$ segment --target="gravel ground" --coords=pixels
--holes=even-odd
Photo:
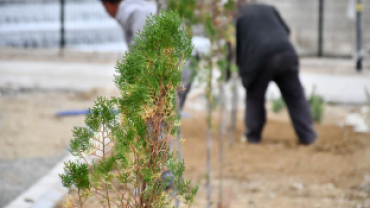
[[[41,157],[22,159],[23,158],[9,159],[0,159],[0,207],[4,206],[10,202],[32,185],[45,174],[58,162],[66,155],[67,151],[63,153],[55,156],[49,157]]]

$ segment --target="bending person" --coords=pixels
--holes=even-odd
[[[289,39],[290,30],[274,7],[266,5],[254,4],[242,5],[239,10],[236,25],[236,36],[237,44],[236,49],[238,66],[243,85],[247,92],[245,122],[247,130],[241,139],[250,143],[261,143],[261,133],[266,122],[265,95],[269,82],[274,81],[278,86],[287,105],[288,109],[296,134],[298,135],[300,144],[308,145],[315,142],[317,135],[313,128],[313,121],[308,102],[305,97],[304,92],[299,77],[299,59],[296,52]]]

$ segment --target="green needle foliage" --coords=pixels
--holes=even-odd
[[[314,122],[318,123],[322,123],[321,122],[324,116],[324,100],[321,96],[316,94],[316,86],[314,86],[311,94],[309,98],[308,97],[308,101],[310,108],[311,112]],[[272,100],[272,110],[274,113],[278,113],[285,108],[286,108],[286,104],[283,98],[281,96],[280,98]]]
[[[124,57],[123,61],[116,65],[117,76],[115,76],[115,83],[121,91],[121,96],[108,99],[99,97],[86,116],[86,128],[78,127],[73,128],[73,137],[70,146],[70,152],[84,162],[69,161],[65,164],[64,173],[60,175],[63,185],[78,195],[75,199],[71,198],[67,200],[65,207],[82,207],[85,202],[91,198],[95,198],[103,207],[148,208],[155,208],[170,207],[174,197],[178,197],[190,206],[199,187],[191,188],[190,181],[182,180],[182,174],[185,169],[185,164],[177,161],[176,152],[171,152],[169,146],[170,140],[174,138],[180,124],[179,117],[176,113],[176,92],[181,83],[181,68],[192,51],[191,39],[181,26],[182,21],[176,13],[172,12],[166,13],[162,11],[159,15],[155,15],[148,19],[143,31],[139,32],[134,45]],[[92,156],[100,159],[89,164],[88,159]]]
[[[278,113],[286,107],[285,101],[284,100],[281,96],[280,98],[272,100],[272,110],[274,113]]]
[[[314,121],[318,123],[321,123],[322,120],[324,115],[324,99],[320,96],[315,93],[316,89],[316,86],[314,86],[312,93],[309,98],[308,100],[310,107],[312,115]]]

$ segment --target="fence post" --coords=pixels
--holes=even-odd
[[[363,57],[362,44],[362,34],[363,30],[362,25],[362,15],[363,7],[362,0],[357,0],[356,7],[356,42],[357,47],[356,62],[356,68],[358,72],[361,72],[362,70],[362,61]]]
[[[62,56],[64,55],[65,39],[65,21],[65,0],[60,0],[60,23],[61,21],[60,36],[59,55]]]
[[[318,56],[321,57],[323,56],[323,32],[324,16],[324,0],[319,0],[319,11],[318,34]]]

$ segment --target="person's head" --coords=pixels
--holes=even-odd
[[[103,5],[110,16],[114,18],[116,15],[119,5],[122,0],[101,0],[103,4]]]

